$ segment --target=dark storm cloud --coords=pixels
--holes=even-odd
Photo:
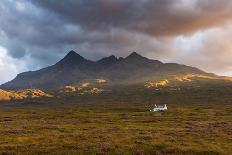
[[[93,59],[99,58],[104,55],[110,55],[110,53],[121,55],[123,55],[121,52],[132,50],[137,50],[132,47],[141,44],[140,50],[144,47],[142,44],[143,40],[148,40],[149,36],[147,38],[140,34],[134,34],[134,32],[129,32],[122,27],[115,27],[104,29],[99,29],[99,26],[95,29],[88,27],[89,29],[85,28],[82,23],[74,22],[70,22],[69,17],[64,17],[65,13],[60,15],[51,10],[44,10],[34,5],[28,1],[21,0],[19,4],[16,4],[11,1],[3,1],[1,10],[5,14],[1,16],[3,22],[0,26],[2,30],[6,34],[2,42],[2,45],[7,48],[9,52],[13,57],[18,58],[24,57],[26,54],[33,58],[38,59],[43,63],[47,64],[53,62],[65,52],[73,48],[79,50],[83,55]],[[59,4],[63,5],[68,10],[69,7],[76,4],[77,0],[74,4],[66,2],[68,5],[63,4],[64,1]],[[17,5],[23,5],[23,10],[18,9]],[[154,45],[148,45],[146,42],[145,45],[152,49]],[[54,5],[57,3],[50,1],[45,1]],[[95,24],[100,26],[101,20],[99,16],[99,24]],[[53,57],[45,59],[47,57],[53,54]],[[83,5],[87,5],[86,3],[79,1]],[[31,1],[35,3],[39,1]],[[97,5],[97,3],[91,6]],[[57,6],[58,9],[61,6]],[[70,8],[71,11],[74,8]],[[112,17],[110,20],[113,21]]]
[[[77,51],[82,55],[90,59],[96,59],[114,54],[117,56],[125,56],[132,51],[136,51],[146,56],[162,60],[175,61],[186,63],[191,62],[191,65],[197,65],[198,61],[188,61],[195,52],[194,49],[201,51],[197,53],[202,59],[201,63],[202,67],[208,69],[215,57],[216,52],[221,49],[228,51],[223,55],[228,57],[229,47],[227,44],[226,49],[221,47],[225,41],[223,37],[219,40],[215,38],[222,33],[226,33],[222,26],[231,25],[232,15],[232,1],[228,0],[128,0],[26,0],[0,0],[0,47],[4,47],[7,51],[8,56],[12,57],[15,60],[7,59],[14,63],[18,61],[24,62],[28,69],[35,69],[52,64],[64,56],[66,52],[72,49]],[[191,36],[198,32],[202,34],[208,40],[212,40],[213,46],[208,42],[204,48],[193,48],[186,53],[186,49],[179,44],[175,44],[176,40],[179,36]],[[194,39],[185,38],[190,47],[195,44]],[[221,28],[223,32],[215,31],[206,32],[216,27]],[[223,58],[219,58],[221,63],[220,68],[224,65]],[[232,39],[232,35],[226,35],[225,39]],[[224,68],[227,68],[229,62],[226,62]],[[210,64],[203,64],[204,60]],[[205,52],[210,49],[213,52]],[[211,67],[209,71],[214,71]],[[3,60],[7,64],[6,60]]]
[[[83,29],[100,30],[107,30],[113,27],[121,28],[145,33],[149,35],[175,35],[191,33],[201,29],[205,29],[209,27],[216,26],[231,20],[232,8],[232,1],[224,0],[141,0],[137,1],[133,0],[97,0],[93,1],[81,0],[69,0],[57,2],[56,0],[37,0],[32,2],[38,6],[48,10],[56,14],[68,22],[80,25]]]
[[[58,0],[21,0],[17,1],[3,0],[0,5],[1,9],[1,22],[0,27],[6,35],[8,40],[4,45],[14,57],[23,57],[28,51],[30,55],[34,55],[35,49],[41,51],[53,48],[53,51],[60,49],[60,51],[64,50],[70,46],[75,46],[81,48],[89,44],[93,46],[96,45],[110,46],[113,44],[126,47],[127,43],[131,44],[134,40],[134,36],[147,35],[159,40],[162,37],[175,37],[176,35],[189,34],[194,32],[223,24],[231,20],[232,10],[231,1],[225,0],[142,0],[138,1],[132,0],[96,0],[92,1],[84,0],[68,0],[56,2]],[[129,33],[131,33],[131,39],[127,38]],[[142,43],[144,39],[136,39]],[[92,49],[86,49],[86,51]]]

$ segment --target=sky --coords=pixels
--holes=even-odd
[[[66,55],[68,51],[73,50],[90,60],[97,60],[103,57],[114,55],[118,57],[124,57],[135,51],[148,58],[160,60],[164,62],[175,62],[197,67],[205,71],[223,75],[232,76],[232,0],[93,0],[0,0],[0,84],[13,79],[18,73],[41,68],[53,64]]]

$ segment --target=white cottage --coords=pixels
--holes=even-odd
[[[164,105],[158,105],[158,107],[155,103],[155,107],[151,110],[149,111],[153,112],[162,111],[166,111],[167,109],[167,105],[166,104]]]

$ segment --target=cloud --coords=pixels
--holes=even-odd
[[[129,0],[97,0],[93,1],[79,0],[80,1],[70,0],[62,1],[58,3],[56,0],[36,0],[38,1],[31,1],[38,6],[47,10],[55,14],[66,21],[71,23],[80,25],[83,29],[98,30],[109,30],[113,27],[126,29],[130,31],[141,32],[151,35],[157,36],[170,35],[189,34],[199,30],[203,30],[212,27],[227,23],[231,21],[232,7],[232,2],[227,0],[155,0],[143,0],[139,1]]]
[[[224,0],[142,0],[138,1],[132,0],[96,0],[92,1],[82,0],[68,0],[56,2],[58,0],[0,0],[0,43],[8,52],[4,55],[15,61],[10,61],[17,67],[16,60],[24,63],[24,69],[34,70],[54,63],[64,56],[66,52],[73,49],[89,59],[97,60],[104,56],[108,56],[113,54],[117,56],[125,56],[132,51],[136,51],[148,57],[162,60],[167,62],[171,61],[199,67],[207,71],[222,74],[226,74],[232,70],[230,61],[228,59],[231,55],[229,43],[232,33],[232,1]],[[21,72],[21,67],[16,71],[12,71],[12,75]],[[221,64],[214,65],[216,60]]]
[[[9,81],[11,79],[13,79],[18,72],[21,72],[26,69],[26,67],[23,61],[20,61],[16,59],[13,59],[7,55],[7,50],[3,47],[0,46],[0,72],[1,74],[0,83],[3,83]]]
[[[175,46],[178,54],[176,56],[176,61],[181,62],[202,68],[203,68],[207,71],[215,72],[219,74],[224,74],[228,75],[230,71],[231,73],[232,67],[231,57],[232,53],[232,47],[231,43],[232,37],[232,26],[225,26],[227,27],[209,29],[209,30],[201,32],[199,32],[191,36],[180,36],[175,39]]]

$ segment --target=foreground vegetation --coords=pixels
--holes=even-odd
[[[0,107],[0,154],[137,154],[172,155],[210,155],[231,154],[232,150],[232,98],[230,94],[232,93],[232,86],[225,87],[213,88],[182,88],[178,89],[174,88],[170,88],[157,90],[143,90],[139,88],[119,88],[112,91],[101,94],[80,96],[72,95],[60,98],[45,100],[24,101],[20,103],[2,103]],[[168,105],[168,111],[164,113],[151,113],[149,110],[153,104],[158,104],[163,103]]]

